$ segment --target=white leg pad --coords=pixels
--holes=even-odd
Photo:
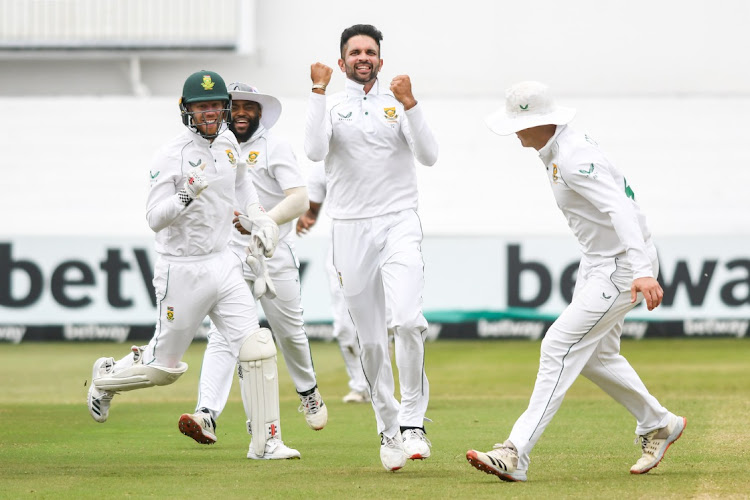
[[[240,383],[243,402],[248,420],[248,430],[252,435],[252,443],[255,454],[263,457],[267,440],[274,437],[281,438],[279,398],[276,352],[275,344],[270,330],[263,328],[250,335],[242,345],[239,356],[240,366]]]
[[[175,381],[188,369],[188,365],[183,362],[179,362],[177,367],[173,368],[168,368],[159,366],[145,365],[137,363],[118,372],[107,374],[99,378],[93,380],[93,384],[100,390],[111,392],[127,391],[149,387],[167,385],[171,384]]]

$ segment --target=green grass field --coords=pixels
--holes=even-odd
[[[345,405],[339,401],[347,391],[343,364],[336,344],[316,342],[312,346],[320,388],[329,408],[329,425],[319,433],[309,429],[297,409],[298,401],[282,360],[279,365],[283,440],[302,452],[302,460],[256,461],[245,459],[250,437],[245,433],[244,414],[236,383],[217,430],[218,444],[201,446],[177,431],[179,414],[193,411],[204,343],[193,344],[184,359],[191,367],[174,385],[120,394],[114,400],[108,422],[98,425],[87,413],[85,397],[91,366],[96,357],[126,355],[129,345],[105,343],[0,344],[0,413],[4,427],[0,444],[0,498],[378,498],[382,499],[493,498],[747,498],[750,493],[750,342],[744,338],[624,341],[623,352],[661,403],[689,420],[684,436],[672,446],[660,466],[643,476],[630,475],[629,468],[639,456],[640,448],[633,443],[634,418],[587,380],[578,379],[535,449],[527,483],[504,483],[471,467],[464,458],[467,448],[490,449],[494,443],[505,439],[516,418],[525,409],[537,370],[539,343],[523,341],[437,341],[428,345],[427,369],[431,384],[428,433],[433,445],[432,457],[391,474],[381,467],[374,415],[369,405]]]

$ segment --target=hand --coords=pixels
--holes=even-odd
[[[278,226],[265,212],[260,204],[254,203],[247,207],[248,214],[244,215],[235,211],[235,217],[233,221],[237,230],[244,234],[250,234],[254,243],[258,245],[263,251],[265,257],[272,257],[278,242],[279,232]]]
[[[276,293],[275,286],[268,272],[266,260],[261,248],[256,245],[252,244],[246,250],[247,256],[246,261],[256,278],[253,282],[252,289],[253,296],[257,300],[265,295],[267,297],[272,299],[276,297]]]
[[[296,229],[296,233],[301,236],[307,234],[309,231],[315,224],[317,220],[317,216],[313,214],[309,209],[307,212],[300,216],[297,222]]]
[[[657,280],[651,277],[643,277],[634,280],[631,287],[631,303],[635,303],[637,299],[637,293],[641,292],[645,298],[647,307],[650,312],[661,304],[663,297],[663,290]]]
[[[412,93],[412,89],[410,79],[408,75],[400,75],[393,78],[391,82],[390,89],[393,93],[395,98],[404,106],[405,110],[413,108],[417,103],[417,102]]]
[[[187,179],[184,186],[186,192],[190,197],[192,199],[196,199],[208,186],[207,180],[203,175],[203,170],[204,166],[199,167],[194,167],[189,170],[187,174]]]
[[[330,82],[333,70],[329,67],[319,62],[317,62],[311,65],[311,79],[314,84],[321,84],[327,86]]]

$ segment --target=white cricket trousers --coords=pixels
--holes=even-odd
[[[333,262],[331,247],[327,257],[326,270],[328,274],[332,315],[333,319],[333,335],[339,346],[349,379],[348,385],[350,389],[361,393],[369,390],[360,360],[360,349],[357,341],[355,328],[346,305]]]
[[[582,260],[578,273],[573,300],[547,332],[542,342],[539,370],[527,410],[516,421],[509,438],[519,451],[519,471],[528,470],[529,454],[560,406],[564,396],[579,374],[583,374],[629,411],[637,420],[636,434],[643,434],[667,425],[670,414],[648,391],[636,372],[620,353],[620,338],[625,314],[644,299],[640,292],[636,304],[631,304],[632,271],[623,264],[627,261],[622,256],[592,265]],[[658,262],[655,249],[650,247],[654,276],[658,275]]]
[[[332,224],[333,261],[349,313],[354,323],[361,352],[360,359],[371,394],[378,432],[390,437],[396,436],[402,426],[422,428],[429,397],[429,384],[424,371],[425,357],[424,343],[428,325],[422,313],[424,278],[424,265],[421,250],[422,233],[420,221],[415,211],[407,210],[371,218],[347,220],[335,219]],[[386,306],[389,312],[394,335],[396,364],[399,372],[401,402],[396,400],[394,379],[388,348]]]
[[[298,393],[306,392],[314,388],[317,384],[309,342],[304,327],[298,264],[292,245],[283,240],[279,244],[272,258],[267,260],[268,269],[275,286],[277,297],[273,299],[263,296],[260,301],[276,342],[282,352],[288,371]],[[230,392],[237,360],[223,336],[219,334],[220,329],[212,321],[208,336],[208,342],[201,371],[198,399],[196,409],[204,407],[210,409],[215,419],[223,411]],[[253,282],[256,278],[247,264],[243,262],[243,269],[246,289],[251,290]],[[244,246],[230,245],[231,249],[239,256],[245,256]]]
[[[175,368],[191,343],[198,329],[207,315],[219,328],[232,355],[238,357],[241,345],[248,336],[259,329],[255,303],[242,275],[242,263],[232,251],[227,249],[206,256],[184,257],[160,256],[155,265],[154,285],[157,299],[158,318],[154,335],[143,354],[143,363]]]

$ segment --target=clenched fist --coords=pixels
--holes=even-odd
[[[413,108],[417,103],[417,102],[412,93],[412,89],[410,79],[408,75],[398,75],[392,79],[390,89],[393,93],[395,98],[404,106],[405,110]]]
[[[317,62],[311,65],[311,79],[314,85],[322,85],[327,86],[330,82],[333,70],[329,67],[322,63]]]

